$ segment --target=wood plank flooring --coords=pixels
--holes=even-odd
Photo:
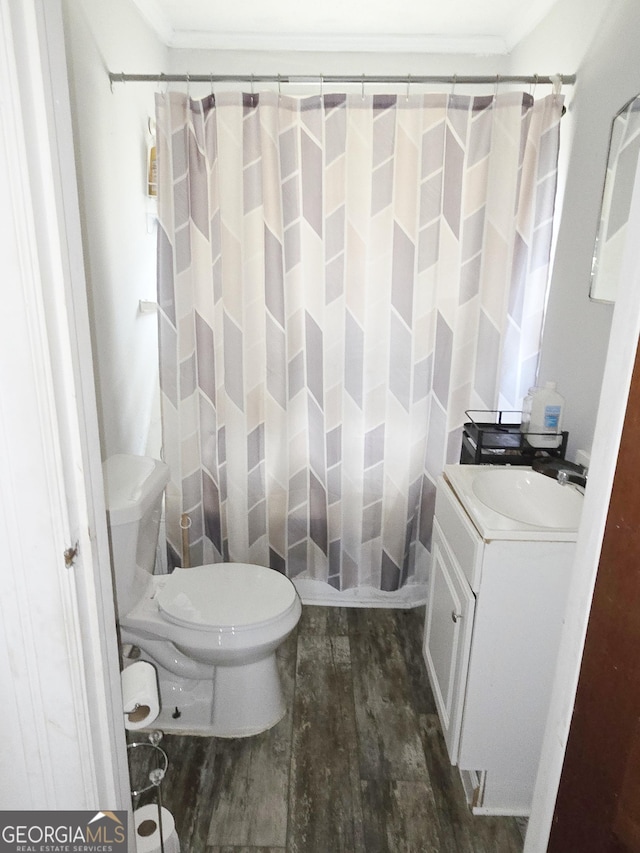
[[[281,649],[279,660],[288,706],[286,717],[270,731],[252,738],[234,740],[166,735],[161,743],[169,757],[169,768],[162,786],[163,803],[173,814],[183,853],[503,853],[522,853],[522,833],[515,819],[474,816],[468,811],[456,768],[451,768],[421,655],[423,610],[393,610],[305,606],[298,628]]]

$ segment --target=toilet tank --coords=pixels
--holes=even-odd
[[[119,454],[108,458],[103,465],[105,496],[118,612],[121,618],[138,602],[154,569],[164,489],[169,479],[169,467],[164,463],[149,457]]]

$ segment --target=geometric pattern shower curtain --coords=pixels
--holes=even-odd
[[[226,560],[267,564],[292,578],[320,580],[341,591],[364,587],[392,592],[424,580],[428,568],[435,481],[445,462],[458,460],[465,409],[517,408],[535,378],[548,274],[562,98],[556,94],[537,101],[520,92],[481,97],[447,95],[286,97],[273,93],[224,93],[194,101],[177,92],[157,96],[159,190],[158,297],[164,456],[172,471],[167,496],[167,532],[173,563],[180,564],[181,514],[189,514],[191,565]]]

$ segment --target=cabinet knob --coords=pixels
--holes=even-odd
[[[461,613],[457,613],[454,609],[451,614],[452,622],[457,623],[459,619],[461,619],[463,614]]]

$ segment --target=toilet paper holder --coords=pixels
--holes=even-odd
[[[155,788],[157,799],[157,825],[159,833],[160,851],[165,852],[162,819],[162,805],[161,784],[168,768],[168,757],[166,753],[158,744],[162,737],[162,732],[152,730],[149,734],[147,741],[135,741],[127,744],[131,782],[131,794],[135,809],[135,799]]]
[[[130,758],[130,774],[132,774],[131,762],[132,756],[136,775],[131,777],[132,787],[131,794],[133,798],[140,796],[156,787],[160,786],[168,768],[168,757],[164,750],[155,742],[151,741],[151,736],[157,733],[151,732],[149,741],[139,741],[128,743],[127,748]],[[146,772],[146,778],[142,778]]]

